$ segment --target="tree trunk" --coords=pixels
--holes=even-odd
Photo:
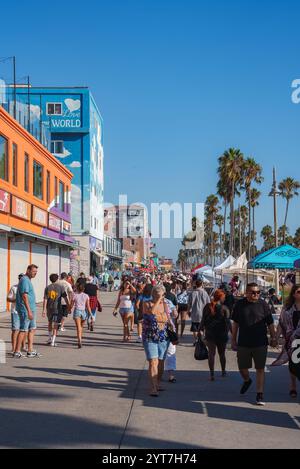
[[[222,248],[222,258],[223,260],[224,252],[226,237],[226,223],[227,207],[227,202],[225,202],[224,213],[224,218],[223,231]]]
[[[232,185],[232,191],[230,203],[230,237],[229,254],[233,255],[234,237],[234,202],[235,184],[233,180]]]
[[[256,253],[255,248],[255,218],[254,214],[255,208],[253,205],[252,223],[253,221],[253,242],[252,246],[253,246],[252,252],[252,256],[255,257]]]

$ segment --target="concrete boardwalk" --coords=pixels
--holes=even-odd
[[[98,316],[95,332],[84,331],[84,348],[78,350],[76,346],[74,322],[68,318],[65,332],[60,335],[57,348],[47,347],[47,324],[40,316],[35,348],[43,355],[40,359],[15,359],[7,357],[6,364],[0,364],[0,448],[8,448],[216,448],[300,448],[300,413],[299,400],[292,400],[288,394],[288,371],[286,367],[273,368],[267,375],[265,397],[268,405],[264,408],[254,406],[255,392],[254,383],[245,397],[239,395],[241,379],[237,370],[235,353],[227,351],[229,376],[223,379],[217,371],[216,382],[208,382],[207,362],[196,362],[193,357],[192,337],[188,331],[182,344],[177,349],[177,384],[165,383],[166,390],[157,398],[148,396],[147,366],[142,346],[135,343],[123,344],[120,317],[115,318],[111,315],[116,294],[102,293],[101,298],[104,309]],[[9,351],[10,323],[10,314],[0,313],[0,339],[5,340]],[[270,351],[268,364],[275,354]]]

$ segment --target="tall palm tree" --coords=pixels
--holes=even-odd
[[[222,237],[222,229],[224,222],[224,218],[221,214],[217,214],[215,218],[215,223],[216,225],[219,229],[219,236],[220,254],[220,258],[222,261],[223,257],[224,250],[223,245],[224,245]]]
[[[249,215],[248,222],[248,257],[250,260],[251,254],[251,234],[250,236],[251,230],[251,199],[250,195],[252,182],[259,184],[263,181],[262,174],[262,167],[256,162],[254,158],[249,157],[245,160],[243,170],[244,183],[244,187],[246,192],[246,199],[248,202]]]
[[[242,237],[242,250],[243,252],[246,251],[246,230],[248,223],[248,215],[249,211],[247,206],[246,205],[242,205],[240,208],[241,219]]]
[[[297,190],[298,189],[300,188],[300,182],[290,177],[287,177],[287,178],[281,181],[278,186],[281,197],[285,199],[286,201],[286,207],[284,223],[283,228],[283,244],[285,244],[286,230],[285,228],[287,223],[287,219],[290,200],[295,196],[298,196],[299,194]]]
[[[227,185],[229,189],[230,215],[230,236],[229,253],[232,254],[233,252],[234,236],[234,199],[236,194],[237,194],[242,182],[243,170],[244,159],[243,155],[239,149],[229,148],[218,159],[219,164],[218,171],[219,176],[222,183]]]
[[[252,254],[250,249],[250,257],[255,255],[255,207],[259,205],[258,201],[260,196],[261,196],[261,192],[256,189],[257,188],[252,188],[249,193],[250,201],[250,205],[252,209]]]
[[[205,216],[207,224],[208,233],[208,237],[210,246],[211,262],[213,265],[214,257],[214,248],[215,242],[214,240],[213,229],[215,221],[215,218],[218,212],[219,208],[219,201],[218,197],[214,194],[210,194],[207,198],[205,202]]]
[[[230,189],[225,180],[220,178],[217,184],[217,194],[221,199],[223,201],[224,209],[223,221],[223,225],[222,246],[223,244],[222,252],[222,254],[224,250],[226,251],[225,247],[226,227],[227,208],[230,200]]]

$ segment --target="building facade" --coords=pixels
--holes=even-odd
[[[27,265],[33,263],[39,266],[38,275],[33,281],[36,293],[37,301],[42,301],[45,286],[48,282],[49,274],[70,270],[70,252],[73,246],[73,239],[71,235],[71,208],[70,193],[72,181],[72,173],[62,164],[40,143],[9,114],[0,105],[0,260],[0,269],[2,281],[0,283],[0,311],[4,311],[6,307],[6,297],[11,285],[17,284],[18,274],[26,272]]]
[[[49,130],[51,138],[51,151],[58,161],[62,162],[73,174],[71,190],[72,220],[72,234],[79,245],[71,259],[73,272],[75,276],[81,271],[88,274],[93,270],[101,270],[105,260],[104,251],[103,203],[104,189],[103,162],[103,123],[102,118],[92,95],[88,88],[40,88],[30,87],[29,91],[23,88],[17,88],[17,100],[25,105],[30,99],[30,106],[35,112],[31,114],[31,122],[36,118],[45,127]]]

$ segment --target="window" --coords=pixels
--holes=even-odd
[[[55,178],[55,188],[54,186],[55,192],[55,205],[57,208],[58,202],[57,204],[58,192],[58,181],[56,175]]]
[[[65,189],[64,182],[63,184],[60,180],[59,185],[59,207],[61,211],[64,211],[64,199]]]
[[[33,195],[38,198],[42,200],[43,198],[43,169],[42,165],[41,165],[35,161],[33,163]]]
[[[67,201],[66,209],[66,213],[69,213],[69,188],[70,187],[66,186],[66,197],[67,195],[66,203]]]
[[[131,246],[134,246],[135,244],[135,240],[133,239],[131,239]]]
[[[26,152],[24,156],[24,188],[25,192],[29,192],[29,156]]]
[[[51,144],[51,153],[56,154],[64,154],[64,142],[62,141],[52,141]]]
[[[13,143],[12,147],[13,165],[13,185],[17,186],[18,184],[18,170],[17,149],[17,145]]]
[[[6,181],[8,181],[8,140],[4,137],[0,135],[0,178]]]
[[[47,169],[46,189],[46,201],[49,205],[50,203],[50,173]]]
[[[47,115],[62,115],[62,103],[47,103]]]

